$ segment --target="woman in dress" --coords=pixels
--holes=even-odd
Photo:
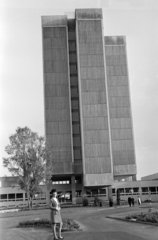
[[[54,237],[55,240],[59,239],[63,239],[63,237],[61,236],[62,222],[60,211],[60,204],[57,198],[57,191],[54,189],[52,189],[50,193],[51,195],[50,207],[51,211],[50,215],[51,221],[51,226],[53,231]],[[58,235],[57,237],[57,233],[56,229],[57,225],[59,226],[58,229]]]

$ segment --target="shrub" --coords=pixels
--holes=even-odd
[[[143,202],[145,203],[151,203],[152,201],[148,199]]]
[[[112,207],[113,205],[113,201],[111,197],[109,200],[109,206]]]
[[[157,223],[158,225],[158,212],[150,212],[146,213],[141,213],[137,214],[137,213],[130,215],[126,216],[126,219],[129,220],[134,219],[141,222],[146,222]]]
[[[19,227],[51,227],[51,224],[49,220],[47,219],[37,219],[39,220],[34,220],[24,221],[19,223]],[[80,227],[78,223],[77,223],[72,219],[63,219],[63,226],[62,231],[69,231],[80,230]]]
[[[83,200],[83,206],[88,206],[89,203],[87,198],[84,197]]]

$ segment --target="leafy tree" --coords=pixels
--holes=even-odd
[[[33,207],[32,206],[32,200],[35,194],[41,191],[40,187],[40,183],[45,179],[46,173],[46,156],[49,156],[46,153],[45,142],[44,137],[39,136],[37,133],[31,131],[28,127],[22,128],[18,127],[15,134],[9,136],[10,144],[5,147],[5,150],[9,156],[8,158],[3,158],[3,164],[14,176],[18,176],[18,182],[21,188],[27,193],[28,203],[29,208]]]

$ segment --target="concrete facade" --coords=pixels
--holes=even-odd
[[[68,50],[67,21],[66,17],[61,18],[52,17],[48,17],[49,21],[44,21],[48,19],[43,17],[43,55],[44,63],[43,61],[44,75],[44,84],[45,106],[45,130],[47,138],[53,153],[54,157],[52,161],[54,161],[53,168],[53,173],[60,174],[64,172],[67,174],[73,174],[73,167],[72,163],[73,161],[72,140],[71,117],[70,89],[69,73],[68,56]],[[49,26],[51,22],[51,27]]]
[[[101,188],[113,185],[114,179],[130,177],[136,178],[136,165],[132,121],[127,62],[125,37],[104,37],[103,30],[103,18],[101,9],[77,9],[75,12],[75,19],[67,19],[67,16],[48,16],[42,17],[43,47],[44,90],[45,110],[45,126],[46,140],[50,144],[53,155],[53,159],[52,180],[59,181],[70,180],[72,187],[72,195],[75,195],[75,186],[77,182],[82,184],[83,190],[87,188]]]
[[[149,181],[152,180],[150,181],[154,180],[158,180],[158,173],[156,173],[154,174],[142,177],[141,180],[144,181]]]
[[[128,70],[126,48],[126,41],[125,37],[105,37],[105,47],[106,63],[107,77],[108,87],[109,105],[109,109],[111,132],[112,147],[113,163],[113,171],[114,177],[125,175],[136,175],[136,167],[135,154],[133,130],[132,122],[132,118],[129,87]]]
[[[121,196],[121,200],[128,200],[129,195],[133,194],[135,201],[137,201],[137,197],[140,196],[142,201],[143,202],[150,199],[154,202],[158,202],[158,180],[140,180],[138,181],[121,181],[115,182],[111,188],[91,189],[86,188],[85,194],[89,201],[94,201],[96,194],[100,199],[108,201],[109,195],[109,190],[112,191],[111,195],[115,203],[116,200],[116,193],[119,189]],[[0,208],[6,207],[27,206],[27,196],[24,190],[21,190],[18,184],[18,177],[0,177]],[[61,182],[54,181],[52,186],[57,189],[59,195],[62,193],[62,199],[59,200],[62,202],[72,202],[73,198],[72,197],[72,184],[69,182],[65,182],[61,183]],[[39,204],[40,205],[46,204],[46,185],[40,185],[41,193],[38,192],[35,196],[33,200],[33,204],[35,205]],[[82,203],[83,196],[82,193],[82,184],[77,183],[75,187],[76,189],[76,203]],[[155,176],[158,174],[154,174]]]
[[[80,73],[79,78],[80,105],[82,137],[83,162],[84,186],[88,186],[105,185],[111,185],[113,181],[112,168],[111,163],[110,142],[107,107],[106,84],[105,79],[106,79],[104,55],[104,50],[103,52],[104,44],[102,22],[102,14],[101,10],[96,10],[94,13],[90,10],[82,11],[84,10],[76,10],[76,29],[78,52],[78,70]]]

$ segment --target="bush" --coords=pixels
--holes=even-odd
[[[89,204],[88,199],[84,197],[83,200],[83,206],[88,206]]]
[[[145,203],[151,203],[152,201],[148,199],[143,202]]]
[[[130,215],[126,216],[127,221],[128,220],[135,219],[136,221],[145,222],[157,223],[158,225],[158,212],[150,212],[146,213],[141,213],[137,214],[137,213]]]
[[[113,205],[113,201],[111,197],[109,200],[109,206],[112,207]]]
[[[24,221],[19,223],[19,227],[51,227],[51,224],[49,220],[47,219],[37,219],[39,220],[34,220]],[[71,231],[80,230],[80,226],[72,219],[63,219],[63,226],[62,231]]]

